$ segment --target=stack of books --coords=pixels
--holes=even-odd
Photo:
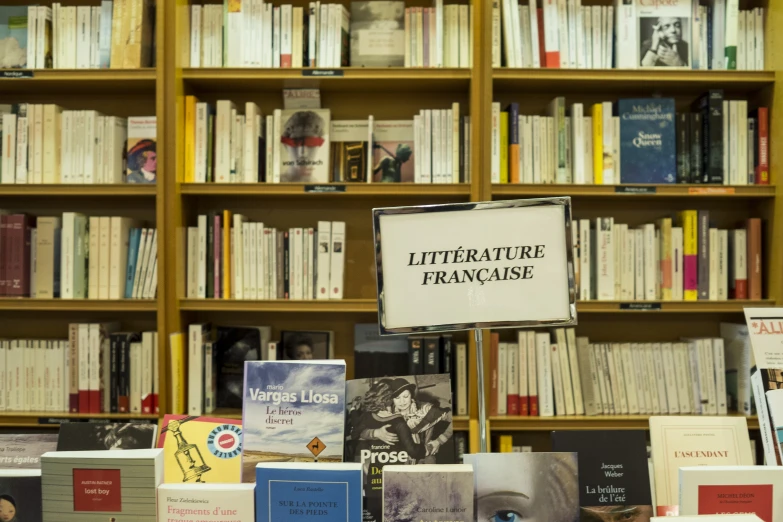
[[[198,216],[198,227],[188,227],[187,295],[191,298],[256,299],[343,299],[346,240],[345,222],[318,221],[318,228],[292,228],[279,230],[259,222],[249,222],[246,216],[226,211]]]
[[[667,184],[678,183],[740,185],[769,185],[769,119],[767,107],[759,107],[749,112],[747,100],[725,100],[721,90],[711,90],[703,95],[693,104],[691,112],[675,112],[675,100],[671,98],[620,99],[618,103],[606,102],[593,104],[587,116],[583,103],[573,103],[568,112],[564,96],[553,99],[545,116],[519,114],[519,104],[511,103],[504,111],[497,102],[492,105],[492,183],[620,184]]]
[[[576,337],[574,329],[557,329],[552,332],[519,331],[516,343],[500,342],[498,333],[492,333],[490,360],[491,382],[490,415],[518,415],[527,416],[665,414],[723,415],[728,414],[725,352],[723,338],[704,338],[684,339],[680,342],[650,343],[591,343],[587,337]]]
[[[751,217],[740,228],[729,230],[717,228],[710,224],[710,211],[685,210],[679,213],[677,220],[665,218],[636,227],[615,223],[613,218],[596,218],[591,229],[591,220],[583,219],[573,222],[572,231],[574,254],[575,279],[579,298],[584,300],[694,301],[699,300],[762,299],[762,272],[761,219]]]
[[[0,341],[0,411],[80,413],[125,413],[148,414],[158,413],[158,332],[119,332],[119,323],[69,324],[69,340],[47,340],[17,339]]]
[[[156,117],[134,117],[126,118],[104,115],[94,110],[63,110],[59,105],[18,103],[13,105],[0,105],[0,132],[3,138],[0,144],[0,184],[92,184],[155,183],[157,168],[156,139]]]

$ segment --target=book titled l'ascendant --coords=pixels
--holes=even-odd
[[[438,522],[442,521],[461,522],[469,522],[474,520],[473,478],[473,467],[467,464],[435,465],[422,464],[413,466],[407,465],[387,465],[383,470],[383,522],[408,522],[412,520],[419,522]]]
[[[344,441],[345,379],[345,361],[341,360],[304,361],[246,361],[243,400],[243,433],[242,482],[254,482],[256,464],[263,462],[342,462]]]
[[[278,463],[259,463],[256,467],[256,522],[277,522],[281,521],[362,522],[362,465],[357,463],[276,462]]]

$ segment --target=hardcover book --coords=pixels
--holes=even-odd
[[[157,487],[162,483],[163,467],[163,449],[146,449],[142,450],[108,451],[65,451],[50,452],[42,456],[42,494],[43,522],[103,522],[107,521],[122,522],[156,522],[157,511],[156,507]]]
[[[65,423],[60,426],[56,451],[81,451],[149,449],[154,447],[157,433],[157,424],[149,423],[121,423],[105,424],[89,422],[85,423]]]
[[[40,469],[0,469],[0,520],[4,522],[42,522],[42,499],[41,473]]]
[[[18,6],[0,6],[0,69],[17,68],[25,68],[27,60],[27,36],[28,30],[27,26],[28,12],[28,8],[25,4]]]
[[[404,23],[405,5],[403,1],[355,1],[351,2],[351,48],[351,67],[404,67],[405,49],[405,27]]]
[[[783,514],[783,469],[779,466],[698,466],[679,468],[680,486],[680,514],[685,515],[738,514],[754,513],[765,522],[777,522]]]
[[[637,3],[636,8],[638,44],[640,49],[640,66],[645,67],[664,67],[691,68],[691,32],[692,0],[672,0],[665,3],[656,2],[650,3]]]
[[[58,435],[54,434],[0,434],[0,468],[17,468],[40,469],[40,458],[44,453],[56,450]]]
[[[242,426],[239,420],[166,414],[163,420],[157,447],[164,449],[164,483],[238,483],[240,478],[242,442]]]
[[[281,111],[280,154],[280,182],[317,183],[329,183],[330,119],[330,111],[326,109],[310,109],[308,110],[285,110]]]
[[[354,376],[358,379],[399,375],[408,373],[408,339],[403,336],[380,336],[378,324],[373,323],[369,324],[354,324]]]
[[[228,408],[237,409],[242,407],[242,399],[245,361],[253,361],[262,359],[263,350],[267,347],[271,337],[271,328],[266,326],[258,327],[217,327],[217,340],[216,344],[217,356],[217,391],[216,404],[217,408]]]
[[[502,453],[468,454],[463,457],[466,464],[472,465],[474,472],[476,520],[510,520],[509,515],[519,519],[546,520],[565,522],[575,522],[579,520],[579,487],[577,455],[573,453],[555,453],[531,452],[527,453]]]
[[[647,98],[645,99],[620,99],[618,105],[620,124],[620,143],[621,183],[663,184],[676,182],[676,152],[675,107],[674,98]]]
[[[650,418],[650,437],[655,478],[656,504],[657,515],[678,515],[678,468],[690,466],[714,466],[753,465],[747,423],[745,417],[686,417],[661,416]]]
[[[136,183],[149,184],[156,183],[157,162],[156,145],[157,121],[155,116],[128,118],[127,143],[127,169],[125,179],[125,183]]]
[[[277,360],[321,360],[332,359],[334,354],[333,351],[334,333],[327,331],[281,331],[281,341],[277,356]]]
[[[254,497],[254,484],[209,484],[193,483],[183,484],[161,484],[158,488],[158,521],[175,520],[179,522],[255,522]]]
[[[319,520],[327,522],[360,522],[362,518],[362,469],[360,464],[352,463],[325,463],[282,462],[278,463],[259,463],[256,467],[256,522],[300,521]]]
[[[369,124],[368,120],[342,120],[331,122],[331,152],[330,156],[331,160],[330,169],[332,182],[367,182],[367,161]]]
[[[432,374],[401,377],[360,379],[348,381],[346,388],[346,428],[345,461],[350,462],[361,462],[364,470],[364,522],[380,522],[382,518],[383,467],[388,464],[453,464],[455,457],[453,438],[452,410],[450,376],[446,374]]]
[[[249,361],[245,363],[245,375],[243,413],[242,482],[251,482],[255,480],[255,466],[260,462],[341,462],[343,457],[344,435],[345,386],[345,360],[328,361]]]
[[[615,519],[643,522],[649,521],[653,514],[648,466],[646,433],[642,431],[553,431],[551,435],[552,450],[556,452],[573,452],[577,454],[579,473],[579,486],[580,518],[582,522],[599,522],[607,517]]]
[[[453,464],[449,465],[390,465],[383,468],[383,522],[406,522],[414,520],[420,522],[437,522],[445,520],[452,522],[472,522],[474,514],[474,479],[472,466],[465,464]]]
[[[415,163],[414,156],[414,129],[412,120],[375,121],[373,129],[373,163],[372,182],[414,182],[414,167]]]

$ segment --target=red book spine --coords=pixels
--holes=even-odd
[[[491,333],[490,360],[491,382],[490,405],[490,416],[494,416],[498,415],[498,356],[499,334],[495,333]]]
[[[768,107],[759,107],[757,113],[757,118],[758,138],[757,142],[758,150],[758,164],[756,167],[756,177],[755,175],[756,184],[767,185],[770,183],[769,170],[769,132]]]
[[[540,63],[542,67],[552,67],[549,65],[547,65],[547,54],[545,48],[544,20],[543,9],[541,8],[537,8],[538,36],[539,41],[539,45]],[[559,56],[557,62],[559,68]]]
[[[519,396],[515,394],[513,395],[508,394],[507,403],[507,409],[508,415],[512,415],[517,416],[519,415]]]
[[[520,396],[518,401],[519,415],[524,416],[529,416],[529,396]]]
[[[6,216],[6,245],[8,252],[6,271],[6,295],[13,297],[29,297],[30,253],[30,237],[31,233],[28,217],[22,213]]]
[[[84,389],[80,388],[78,394],[78,409],[80,413],[92,413],[90,406],[90,394],[89,389]]]
[[[159,395],[158,393],[154,393],[153,395],[152,393],[153,407],[153,413],[158,414],[159,412]]]
[[[538,405],[538,397],[537,395],[533,395],[529,397],[530,412],[529,415],[532,416],[539,416]]]

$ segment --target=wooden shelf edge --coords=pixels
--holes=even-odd
[[[15,78],[0,78],[0,82],[44,82],[51,81],[64,82],[107,81],[149,81],[154,82],[156,78],[156,68],[142,68],[138,69],[32,69],[33,77]],[[20,70],[20,72],[27,72],[30,70]]]
[[[183,68],[182,73],[183,80],[216,80],[228,82],[239,80],[257,80],[261,81],[274,80],[305,79],[335,81],[366,80],[382,79],[389,80],[469,80],[471,76],[471,70],[467,68],[407,68],[403,67],[371,68],[353,67],[315,69],[297,68]],[[302,72],[308,70],[338,70],[342,72],[342,76],[323,76],[319,75],[305,76]]]
[[[30,418],[69,419],[157,419],[161,416],[157,414],[121,413],[81,413],[59,412],[36,412],[4,411],[0,413],[0,423],[4,422],[6,418],[23,417]]]
[[[492,196],[563,196],[586,197],[637,198],[667,198],[672,197],[707,198],[775,198],[776,186],[772,185],[759,185],[730,187],[719,185],[686,185],[682,184],[660,185],[643,185],[639,184],[617,185],[563,185],[541,184],[492,184]],[[615,187],[625,187],[625,190],[636,188],[645,189],[651,187],[655,189],[655,193],[639,192],[617,192]]]
[[[156,195],[156,185],[129,184],[97,185],[49,184],[45,185],[31,184],[21,184],[19,185],[0,185],[0,196],[45,196],[68,197],[93,196],[110,197],[114,196],[123,197],[135,197],[140,196],[151,197]]]
[[[741,71],[681,70],[641,69],[550,69],[546,68],[524,69],[494,68],[493,73],[493,79],[507,80],[578,81],[613,82],[644,81],[688,83],[755,83],[761,85],[775,83],[775,71]]]
[[[594,300],[577,302],[577,313],[657,313],[709,313],[742,312],[745,307],[759,307],[774,306],[776,302],[772,299],[763,299],[761,300],[693,301],[601,301]],[[630,305],[632,309],[620,309],[625,305]],[[635,310],[633,306],[639,306]]]
[[[649,421],[650,415],[640,415],[602,416],[563,416],[541,417],[501,416],[490,417],[489,422],[492,431],[538,431],[561,430],[592,430],[609,429],[613,430],[634,429],[649,429]],[[749,429],[758,429],[759,425],[757,416],[746,417]],[[697,414],[693,416],[682,415],[681,417],[689,417],[698,418]],[[730,414],[729,417],[741,416],[737,414]]]
[[[69,299],[45,299],[23,298],[0,298],[0,310],[7,311],[21,311],[25,310],[42,311],[95,311],[118,312],[128,311],[153,312],[157,310],[157,303],[156,299],[146,300],[131,299],[115,300]]]
[[[427,184],[405,183],[336,183],[314,184],[288,183],[243,183],[239,184],[197,183],[181,183],[180,192],[187,195],[238,196],[324,196],[335,197],[406,196],[420,196],[424,197],[439,196],[470,196],[470,184]],[[306,192],[306,186],[329,187],[334,187],[338,189],[333,192],[329,191],[318,191]]]

